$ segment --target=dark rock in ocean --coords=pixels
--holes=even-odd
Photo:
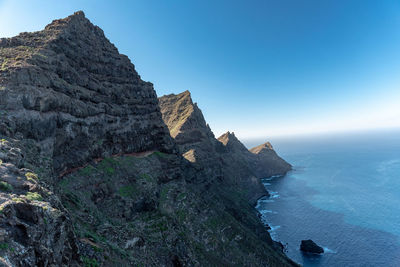
[[[300,250],[307,253],[320,254],[324,253],[324,252],[323,248],[319,246],[314,242],[311,240],[303,240],[301,241]]]

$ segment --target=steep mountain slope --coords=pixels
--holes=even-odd
[[[238,176],[229,180],[228,187],[218,187],[219,181],[227,177],[223,170],[202,164],[209,161],[207,150],[225,153],[226,148],[215,138],[194,106],[191,125],[183,123],[178,129],[190,129],[199,124],[198,136],[186,144],[197,143],[193,148],[199,152],[192,164],[181,156],[177,150],[186,145],[184,136],[177,130],[178,144],[171,137],[161,115],[157,98],[151,83],[142,81],[127,57],[119,54],[117,49],[106,39],[101,29],[91,23],[80,11],[72,16],[51,22],[43,31],[22,34],[12,39],[0,39],[0,263],[6,266],[238,266],[288,266],[295,265],[282,253],[280,245],[272,240],[253,209],[248,203],[250,194],[247,190],[259,185],[258,179],[253,184]],[[180,116],[185,116],[185,110],[177,110]]]
[[[194,164],[200,173],[199,178],[200,181],[206,183],[207,187],[212,183],[217,183],[221,182],[227,187],[231,187],[243,193],[250,203],[254,204],[257,199],[268,194],[258,178],[254,174],[249,167],[248,163],[238,159],[236,155],[232,153],[220,142],[215,138],[210,128],[205,121],[202,112],[192,100],[189,91],[177,95],[171,94],[159,98],[161,111],[163,118],[176,141],[183,156]],[[251,154],[247,150],[243,145],[244,150]],[[204,180],[205,176],[209,178]]]
[[[254,170],[259,177],[267,177],[277,175],[281,175],[286,173],[291,170],[292,166],[277,155],[272,146],[269,142],[262,144],[249,150],[257,157],[253,161],[259,163],[254,166]],[[265,168],[265,166],[269,166],[269,168]]]
[[[226,186],[233,186],[244,191],[249,202],[254,204],[257,199],[263,195],[268,194],[262,185],[259,178],[263,178],[275,175],[283,175],[291,169],[291,165],[278,156],[271,146],[268,149],[262,145],[250,151],[239,141],[233,133],[228,132],[216,139],[196,103],[193,103],[190,92],[186,91],[177,95],[171,94],[159,98],[160,105],[162,116],[170,131],[172,137],[176,140],[179,149],[184,157],[195,164],[201,171],[208,170],[201,177],[207,176],[224,182]]]
[[[159,104],[163,119],[169,129],[171,136],[174,138],[185,158],[192,162],[205,161],[216,160],[208,156],[214,155],[216,151],[220,151],[224,149],[217,141],[205,120],[202,113],[196,104],[192,102],[191,96],[189,90],[177,95],[172,94],[159,98]]]

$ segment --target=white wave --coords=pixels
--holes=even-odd
[[[271,181],[273,178],[274,177],[270,177],[268,178],[262,178],[262,180],[267,181]]]
[[[327,253],[336,254],[337,252],[326,247],[323,247],[324,253]]]
[[[259,200],[257,205],[259,205],[261,203],[271,203],[275,201],[271,199],[262,199],[260,200]]]
[[[278,198],[281,196],[277,193],[279,192],[269,191],[270,195],[270,197],[271,199]]]
[[[268,213],[275,214],[279,214],[275,211],[269,210],[260,210],[259,212],[263,215]]]

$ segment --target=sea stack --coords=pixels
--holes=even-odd
[[[314,241],[310,240],[303,240],[301,241],[300,250],[307,253],[317,254],[321,254],[324,253],[324,249],[316,244]]]

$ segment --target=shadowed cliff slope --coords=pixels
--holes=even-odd
[[[258,176],[262,177],[266,177],[285,174],[292,169],[292,166],[277,155],[272,146],[269,142],[262,144],[251,149],[250,148],[250,152],[256,156],[251,159],[258,164],[254,165],[254,170]],[[269,168],[264,167],[269,165]]]
[[[218,138],[219,141],[225,145],[228,150],[231,154],[235,155],[238,161],[246,161],[249,165],[256,176],[260,178],[264,178],[277,175],[283,175],[291,170],[292,166],[280,157],[277,154],[273,149],[272,145],[268,142],[260,145],[249,150],[241,143],[233,133],[227,132]]]
[[[183,122],[172,139],[160,113],[157,97],[151,83],[142,81],[127,57],[119,54],[117,50],[106,38],[101,29],[91,23],[81,11],[72,16],[51,22],[42,32],[22,33],[16,38],[0,39],[0,263],[6,266],[286,266],[295,265],[282,253],[280,245],[273,241],[248,202],[252,200],[248,191],[261,189],[258,179],[249,183],[248,177],[236,176],[225,183],[226,170],[205,165],[210,159],[205,156],[215,153],[229,154],[226,147],[216,140],[196,107],[190,112],[177,109],[177,121]],[[196,124],[202,127],[192,131],[192,138],[187,144],[197,143],[192,163],[177,153],[186,143],[185,130],[196,128]],[[217,155],[214,159],[228,165],[231,161]],[[219,186],[222,182],[230,186]],[[254,191],[261,195],[266,192]]]

